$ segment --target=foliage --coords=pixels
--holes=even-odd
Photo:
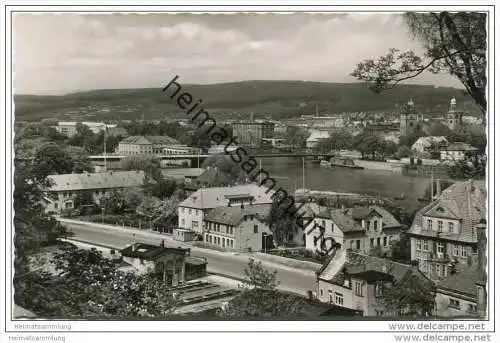
[[[395,261],[406,262],[411,262],[411,250],[410,239],[408,235],[402,233],[399,240],[391,241],[391,259]]]
[[[286,133],[285,144],[289,144],[297,148],[305,148],[306,146],[306,141],[309,135],[308,132],[296,126],[288,126],[287,129]]]
[[[156,158],[148,156],[128,156],[122,160],[122,168],[125,170],[139,170],[144,171],[145,174],[155,180],[162,179],[161,171],[160,160]]]
[[[341,131],[337,132],[332,132],[329,139],[324,140],[320,141],[319,146],[319,150],[323,152],[329,152],[333,150],[337,150],[352,149],[353,145],[353,138],[351,134],[345,131]]]
[[[258,288],[271,290],[276,288],[279,284],[279,281],[277,279],[277,271],[270,272],[265,269],[260,261],[256,262],[253,258],[250,258],[247,268],[246,267],[244,271],[246,278],[242,283],[243,288]]]
[[[426,135],[423,131],[419,130],[418,130],[400,138],[400,144],[401,146],[405,146],[411,149],[412,145],[421,137],[425,137]]]
[[[411,274],[398,283],[380,285],[381,287],[381,296],[377,299],[378,303],[383,305],[386,308],[387,312],[402,316],[426,316],[431,315],[434,309],[435,290],[435,286],[430,280],[426,279],[421,275]]]
[[[385,257],[386,257],[386,251],[385,253],[380,245],[376,245],[378,246],[375,246],[370,250],[369,255],[382,258]]]
[[[273,235],[273,239],[276,245],[281,245],[289,241],[290,236],[292,236],[301,229],[296,222],[296,218],[294,214],[290,213],[293,210],[288,210],[288,206],[290,205],[288,201],[283,201],[280,196],[274,196],[270,211],[267,220],[267,222]]]
[[[91,190],[85,190],[77,193],[73,199],[75,208],[79,208],[86,205],[93,205],[94,203],[94,199],[93,194]]]
[[[162,204],[163,204],[161,200],[155,197],[145,197],[143,200],[136,209],[136,213],[146,217],[153,217],[161,214]]]
[[[231,184],[240,184],[245,183],[246,179],[245,173],[236,162],[235,164],[229,155],[215,155],[207,158],[202,164],[201,168],[213,167],[217,168],[219,171],[225,175]]]
[[[157,182],[151,186],[151,193],[152,195],[161,199],[167,199],[171,197],[176,191],[176,190],[180,188],[175,181],[162,178],[160,180],[156,180]]]
[[[35,178],[39,180],[43,179],[52,174],[67,174],[72,172],[73,168],[73,162],[69,153],[54,143],[48,143],[40,147],[36,152],[33,163],[36,167],[33,171]]]
[[[107,194],[100,199],[100,204],[104,209],[105,213],[110,214],[121,214],[128,210],[135,210],[141,203],[144,199],[144,194],[140,188],[127,188],[125,189],[116,189]]]
[[[412,152],[412,151],[408,146],[404,145],[401,145],[396,152],[396,157],[401,158],[403,158],[411,156]]]
[[[458,78],[484,114],[487,106],[485,93],[486,81],[486,14],[477,12],[459,12],[423,13],[411,12],[405,14],[404,18],[415,38],[419,39],[426,50],[423,57],[418,56],[415,52],[411,51],[402,52],[397,49],[390,49],[389,53],[376,60],[366,60],[358,64],[352,75],[357,78],[372,83],[372,89],[378,92],[392,88],[400,82],[416,77],[425,71],[436,73],[448,73]]]
[[[172,294],[162,281],[151,275],[143,276],[120,272],[113,261],[103,258],[101,253],[96,250],[82,250],[72,246],[62,248],[61,252],[54,255],[53,263],[59,275],[52,275],[46,272],[35,271],[27,273],[23,277],[14,280],[16,292],[16,302],[44,317],[75,318],[95,317],[102,318],[117,318],[147,316],[154,317],[165,317],[175,308],[176,302]]]
[[[72,173],[94,172],[94,167],[90,159],[88,153],[84,148],[70,145],[65,148],[66,153],[71,157],[72,165],[73,163],[72,169]]]
[[[451,165],[447,166],[446,170],[449,177],[453,179],[459,179],[461,180],[475,178],[484,178],[486,173],[486,159],[481,159],[477,158],[472,161],[461,160],[457,161]]]

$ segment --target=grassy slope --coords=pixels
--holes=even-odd
[[[420,110],[426,113],[446,113],[449,99],[454,96],[460,104],[473,114],[478,111],[468,96],[463,95],[460,90],[451,88],[436,88],[432,86],[402,85],[392,90],[379,94],[373,93],[362,83],[348,83],[346,84],[292,81],[246,81],[242,82],[208,85],[183,85],[183,90],[192,94],[194,99],[203,99],[206,109],[215,114],[237,112],[246,117],[251,111],[260,114],[270,114],[277,118],[285,116],[290,117],[314,113],[317,103],[321,113],[357,112],[368,111],[395,111],[397,105],[405,102],[412,98]],[[38,120],[46,118],[101,120],[126,119],[140,119],[143,114],[145,119],[157,119],[176,114],[183,115],[176,103],[158,89],[122,89],[118,90],[100,90],[81,92],[60,96],[15,95],[16,120]]]

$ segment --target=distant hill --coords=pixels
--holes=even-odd
[[[374,93],[363,83],[330,83],[299,81],[244,81],[240,82],[208,85],[183,85],[183,90],[192,94],[194,100],[203,99],[205,109],[216,116],[227,116],[245,118],[252,112],[258,117],[262,115],[271,116],[275,118],[296,117],[302,114],[313,114],[318,104],[320,114],[328,114],[346,112],[397,112],[399,106],[412,98],[419,111],[431,115],[441,115],[446,113],[450,99],[455,96],[459,107],[474,116],[481,113],[468,95],[464,95],[460,89],[418,85],[401,85],[392,90],[378,94]],[[47,118],[53,118],[65,120],[108,120],[161,119],[186,116],[173,100],[159,89],[138,89],[96,90],[59,96],[14,95],[16,120],[25,121],[35,121]]]

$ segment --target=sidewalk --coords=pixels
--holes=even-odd
[[[172,236],[163,233],[159,233],[151,230],[143,230],[136,228],[118,226],[91,222],[82,221],[66,218],[57,217],[56,219],[63,223],[69,223],[86,226],[100,227],[107,230],[118,231],[128,233],[137,234],[156,239],[162,239],[183,248],[190,248],[192,253],[199,252],[226,257],[229,257],[243,261],[248,261],[248,259],[252,258],[270,267],[277,266],[284,269],[298,271],[297,269],[301,270],[305,272],[316,271],[321,268],[321,264],[320,264],[288,258],[257,252],[246,252],[222,251],[194,246],[188,242],[183,242],[175,240]]]

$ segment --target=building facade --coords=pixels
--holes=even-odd
[[[108,171],[110,172],[94,173],[71,174],[49,175],[48,178],[53,184],[45,190],[45,212],[58,213],[64,210],[73,209],[74,205],[75,197],[84,192],[91,192],[95,204],[99,204],[100,199],[114,190],[135,187],[139,187],[143,185],[145,175],[143,171]]]
[[[370,253],[373,249],[377,248],[384,252],[389,252],[391,243],[400,239],[400,233],[404,226],[390,213],[386,210],[378,206],[372,206],[370,207],[356,207],[348,209],[329,209],[318,214],[314,220],[305,229],[305,239],[306,249],[321,254],[332,250],[334,245],[366,253]]]
[[[240,144],[254,146],[259,148],[262,144],[262,138],[272,138],[274,134],[274,123],[270,122],[264,122],[250,121],[248,122],[236,122],[232,124],[233,132],[233,136],[238,138],[238,143]]]
[[[118,146],[116,153],[120,155],[155,155],[160,156],[164,154],[164,149],[170,147],[175,146],[179,146],[179,142],[171,137],[165,136],[130,136],[121,141]]]
[[[77,132],[77,125],[80,124],[87,126],[93,133],[97,134],[106,129],[113,129],[118,126],[115,124],[107,124],[100,122],[58,122],[58,124],[54,127],[56,130],[58,132],[69,137],[74,136]]]
[[[486,193],[484,180],[470,180],[463,182],[458,182],[449,187],[430,204],[418,211],[408,232],[411,244],[411,258],[418,262],[420,270],[431,279],[439,281],[449,276],[457,265],[467,265],[472,255],[477,252],[477,228],[486,223]]]
[[[414,103],[412,99],[410,99],[407,104],[404,104],[401,110],[400,119],[400,135],[403,137],[408,135],[419,130],[423,122],[423,115],[418,113],[416,110]]]
[[[440,151],[440,159],[443,161],[457,161],[472,160],[477,157],[479,153],[479,149],[476,148],[466,143],[460,142],[455,142]]]
[[[201,235],[203,232],[203,224],[204,214],[209,210],[219,207],[248,205],[249,204],[272,204],[271,192],[266,193],[267,189],[254,184],[248,184],[230,187],[223,187],[201,188],[199,189],[178,205],[178,227],[194,231]]]
[[[317,298],[322,302],[328,303],[362,312],[364,316],[397,316],[406,309],[399,309],[397,313],[387,307],[382,299],[383,289],[394,287],[406,287],[422,283],[428,284],[432,283],[420,272],[415,267],[385,259],[367,255],[347,249],[342,249],[326,264],[322,268],[317,275]]]
[[[268,224],[266,223],[271,204],[260,204],[258,205],[244,205],[233,207],[219,207],[208,211],[204,218],[203,240],[206,244],[219,247],[224,249],[240,251],[258,251],[263,250],[266,243],[272,242],[272,234]]]
[[[422,137],[418,138],[416,142],[411,146],[411,150],[419,156],[425,156],[426,154],[435,153],[439,154],[440,151],[448,146],[448,140],[443,136],[428,136],[426,137]]]

